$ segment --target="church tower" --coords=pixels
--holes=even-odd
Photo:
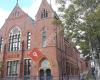
[[[48,0],[42,0],[41,4],[40,5],[39,9],[35,17],[35,28],[36,34],[34,34],[38,37],[35,37],[35,43],[34,45],[40,49],[41,49],[42,54],[43,52],[44,57],[40,59],[39,64],[40,64],[45,61],[46,60],[48,64],[49,62],[49,66],[45,66],[41,68],[42,67],[38,68],[39,72],[38,75],[42,76],[43,75],[42,72],[44,72],[44,74],[50,74],[47,76],[53,76],[51,77],[56,76],[60,75],[59,74],[58,64],[57,60],[56,51],[56,32],[57,26],[53,24],[54,16],[55,18],[55,13],[52,8],[51,5],[46,1]],[[42,65],[38,65],[40,66]]]

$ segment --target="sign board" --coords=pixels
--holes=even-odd
[[[43,55],[41,51],[37,48],[33,48],[35,49],[31,49],[33,50],[29,52],[28,55],[33,61],[38,61]]]

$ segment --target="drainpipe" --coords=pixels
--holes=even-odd
[[[22,78],[22,80],[23,80],[24,74],[24,41],[22,41],[21,46],[21,54],[20,67],[20,78]]]
[[[2,73],[2,78],[6,77],[5,76],[5,72],[8,72],[4,70],[7,70],[5,69],[6,67],[6,44],[4,45],[3,56],[3,66],[2,71],[1,75]]]

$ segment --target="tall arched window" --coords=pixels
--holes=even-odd
[[[1,36],[0,41],[0,52],[4,51],[3,50],[3,38]]]
[[[31,47],[31,32],[28,32],[27,35],[27,49],[30,49]]]
[[[46,47],[46,36],[47,32],[46,34],[46,30],[47,29],[43,28],[42,33],[42,47]]]
[[[10,31],[9,36],[9,51],[16,51],[20,50],[20,41],[21,35],[20,37],[21,32],[19,28],[17,27],[15,27]]]

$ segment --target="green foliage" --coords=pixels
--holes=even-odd
[[[98,55],[100,51],[100,9],[99,4],[100,6],[100,0],[69,0],[70,1],[71,3],[68,8],[65,7],[67,3],[66,3],[68,0],[61,0],[57,0],[60,5],[61,3],[61,7],[58,10],[62,13],[61,16],[62,23],[66,31],[65,33],[66,33],[65,35],[70,38],[72,39],[72,41],[77,45],[75,46],[80,46],[80,49],[78,49],[82,51],[81,55],[82,54],[88,59],[92,58],[91,57],[91,50],[90,52],[91,48],[97,55],[98,56],[100,56]],[[98,57],[96,57],[98,58],[100,57]]]
[[[92,48],[96,53],[96,58],[99,58],[100,52],[100,8],[98,9],[96,9],[95,12],[93,12],[86,16],[86,18],[85,18],[87,26],[86,31],[88,32],[87,35],[88,37],[89,35],[90,39],[89,41],[91,42],[91,46]]]
[[[53,24],[58,25],[62,26],[60,25],[62,25],[62,21],[60,19],[54,18],[53,20]]]

